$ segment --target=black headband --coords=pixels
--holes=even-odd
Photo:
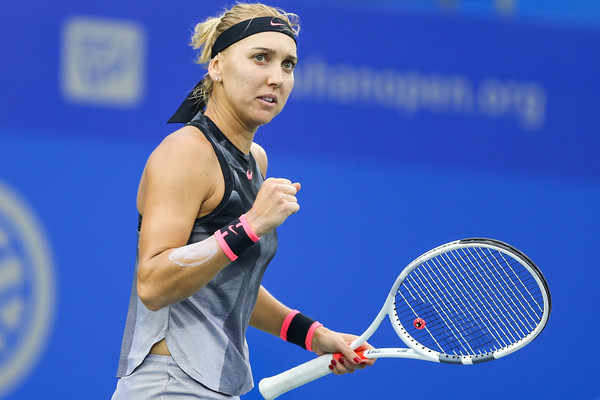
[[[259,17],[244,21],[231,26],[218,36],[211,50],[211,58],[213,58],[220,52],[224,50],[233,44],[249,36],[262,32],[270,31],[279,32],[287,35],[296,41],[295,35],[289,24],[280,18],[272,17]],[[203,100],[198,98],[193,95],[194,89],[186,98],[172,117],[168,121],[168,123],[188,123],[201,111],[205,108],[206,104]],[[206,77],[195,86],[199,88]]]
[[[296,41],[295,35],[289,24],[280,18],[272,17],[259,17],[244,21],[243,21],[232,26],[218,36],[211,50],[211,58],[213,58],[220,52],[224,50],[233,44],[249,36],[262,32],[270,31],[279,32],[287,35]]]

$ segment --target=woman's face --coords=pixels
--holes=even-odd
[[[297,61],[297,51],[295,41],[289,36],[276,32],[262,32],[250,36],[234,44],[219,54],[220,86],[216,99],[221,105],[244,125],[252,130],[271,121],[283,108],[286,103],[294,84],[294,76],[293,71]]]

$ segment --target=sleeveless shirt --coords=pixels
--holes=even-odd
[[[277,248],[277,234],[273,231],[264,236],[228,265],[204,287],[187,299],[154,312],[146,308],[137,295],[136,281],[139,262],[139,240],[135,271],[117,376],[122,377],[130,374],[141,364],[153,345],[164,338],[172,356],[181,369],[191,377],[214,391],[237,396],[248,392],[253,386],[245,333],[255,304],[263,275]],[[208,117],[198,114],[189,124],[197,127],[211,143],[219,161],[225,182],[225,191],[222,201],[211,213],[196,220],[187,244],[200,242],[251,208],[264,179],[252,155],[246,155],[234,146]]]

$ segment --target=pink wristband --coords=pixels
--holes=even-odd
[[[244,213],[239,218],[233,221],[228,225],[218,230],[214,234],[217,242],[225,254],[231,261],[235,261],[243,252],[259,240],[259,238],[251,228]]]
[[[313,335],[316,329],[324,325],[316,321],[310,327],[306,337],[305,344],[307,350],[312,351],[312,341]]]
[[[248,222],[245,214],[242,214],[239,219],[245,231],[252,241],[256,242],[260,240],[260,239],[255,233],[252,229]]]
[[[295,315],[299,313],[299,311],[297,310],[292,310],[286,317],[281,327],[280,334],[281,339],[285,341],[287,341],[287,332],[291,322]]]
[[[235,261],[238,257],[231,249],[228,244],[225,240],[222,232],[218,230],[214,234],[216,240],[218,244],[219,245],[226,255],[231,261]]]

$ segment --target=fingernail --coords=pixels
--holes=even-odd
[[[344,364],[345,363],[345,359],[344,358],[340,358],[339,360],[341,364]]]
[[[360,365],[364,365],[362,366],[366,365],[366,362],[361,362]]]
[[[335,366],[337,365],[337,363],[335,359],[334,358],[331,362],[332,365]]]
[[[352,360],[356,363],[358,363],[362,360],[358,357],[356,357]]]
[[[329,367],[330,370],[333,370],[334,368],[334,366],[330,364]]]

